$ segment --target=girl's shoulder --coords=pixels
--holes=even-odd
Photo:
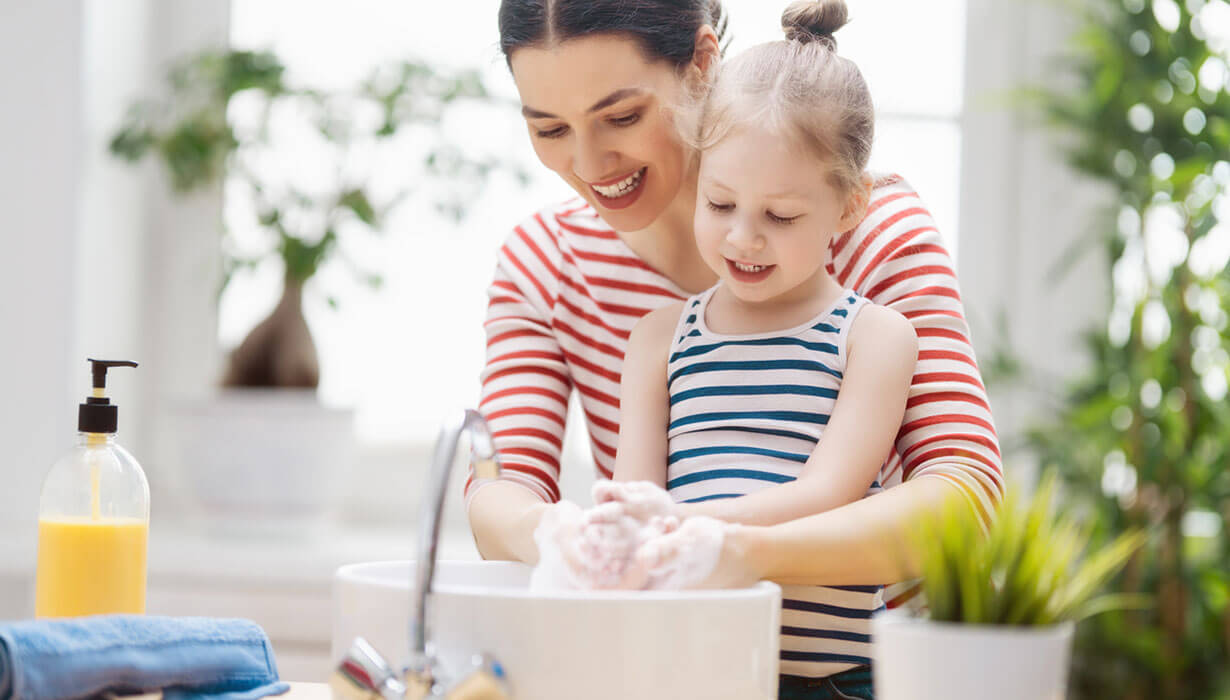
[[[899,348],[904,355],[916,352],[917,344],[917,336],[915,327],[903,314],[891,308],[871,302],[860,297],[861,304],[857,314],[850,322],[847,344],[848,352],[853,350],[855,346],[871,344]]]
[[[673,330],[677,326],[687,307],[689,300],[681,300],[672,302],[648,312],[637,321],[631,333],[635,336],[642,336],[648,338],[673,338]]]

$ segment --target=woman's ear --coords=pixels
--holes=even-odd
[[[707,24],[699,26],[696,34],[691,67],[696,71],[706,84],[710,82],[713,72],[717,67],[721,59],[721,54],[718,36],[713,28]]]
[[[869,204],[873,181],[871,174],[863,173],[860,178],[858,185],[854,186],[848,194],[846,200],[846,208],[839,222],[839,231],[848,231],[856,227],[862,220],[865,215]]]

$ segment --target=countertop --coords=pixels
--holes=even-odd
[[[291,689],[285,694],[280,697],[286,700],[329,700],[332,696],[328,685],[323,683],[291,683]]]
[[[275,697],[285,700],[331,700],[331,692],[329,686],[323,683],[289,682],[290,690],[283,694]],[[161,691],[138,695],[118,696],[118,700],[161,700],[162,696]],[[117,696],[107,693],[102,694],[106,700],[117,700]]]

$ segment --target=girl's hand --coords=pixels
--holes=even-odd
[[[667,533],[679,525],[674,518],[653,517],[646,523],[626,515],[613,516],[611,512],[601,512],[596,508],[585,512],[571,502],[561,502],[550,507],[541,520],[534,536],[541,557],[531,579],[531,589],[566,590],[643,589],[649,584],[649,573],[633,556],[645,542]]]
[[[759,580],[748,560],[737,531],[740,526],[703,516],[694,516],[685,520],[675,529],[653,538],[640,547],[634,556],[638,567],[648,571],[649,588],[671,590],[717,588],[737,588],[751,586]]]
[[[593,512],[596,519],[617,519],[621,517],[631,517],[646,524],[655,517],[664,519],[673,518],[681,520],[682,516],[679,507],[665,490],[650,481],[619,482],[607,480],[600,480],[595,483],[592,489],[592,494],[595,505]]]

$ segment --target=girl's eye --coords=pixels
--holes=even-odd
[[[611,124],[621,127],[630,126],[638,122],[641,116],[637,111],[624,116],[613,118],[609,120]]]
[[[706,199],[708,208],[714,211],[724,213],[733,210],[734,206],[733,204],[719,204]]]
[[[781,217],[776,215],[770,211],[766,211],[766,214],[769,219],[775,223],[786,225],[791,224],[803,215],[798,215],[791,217]]]
[[[560,126],[549,130],[536,130],[537,137],[551,139],[558,138],[564,135],[567,131],[567,126]]]

